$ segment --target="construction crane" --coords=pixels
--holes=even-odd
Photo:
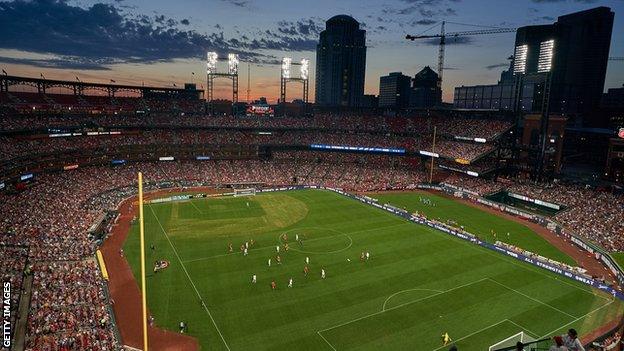
[[[454,38],[468,36],[505,33],[515,32],[517,28],[500,28],[494,27],[486,29],[467,31],[452,32],[446,33],[445,30],[445,21],[441,21],[441,30],[440,34],[428,35],[406,35],[405,39],[413,41],[420,39],[425,39],[440,38],[438,57],[438,87],[442,87],[442,82],[444,66],[444,60],[446,40],[447,38]],[[467,24],[455,23],[461,25],[465,25]]]

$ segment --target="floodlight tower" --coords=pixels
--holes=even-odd
[[[309,60],[304,58],[298,63],[293,63],[291,57],[284,57],[282,60],[280,86],[280,103],[282,106],[282,111],[284,111],[286,99],[286,90],[288,82],[298,82],[302,83],[304,109],[304,113],[306,109],[309,101]],[[300,65],[300,72],[299,77],[293,77],[291,74],[291,69],[292,65]]]
[[[234,104],[238,102],[238,72],[239,58],[237,54],[229,53],[227,59],[220,59],[216,52],[207,52],[207,94],[206,99],[211,109],[214,98],[214,78],[226,78],[232,80],[232,103]],[[228,72],[219,72],[217,68],[217,64],[219,60],[228,61]]]

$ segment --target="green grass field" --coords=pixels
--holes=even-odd
[[[618,264],[620,267],[624,267],[624,252],[619,252],[617,253],[612,253],[611,256]]]
[[[420,225],[413,224],[388,213],[328,191],[305,190],[264,194],[253,197],[217,198],[145,206],[146,243],[155,245],[155,250],[147,252],[148,263],[163,258],[171,262],[170,267],[156,274],[148,273],[148,305],[157,325],[175,331],[181,319],[188,323],[189,334],[198,338],[203,350],[293,349],[302,350],[391,349],[442,350],[440,335],[447,331],[461,350],[485,350],[490,345],[522,330],[535,337],[552,334],[573,326],[584,334],[624,311],[624,304],[587,287]],[[123,248],[137,278],[139,269],[138,227],[134,226]],[[556,250],[529,231],[516,238],[532,245],[536,252]],[[290,251],[281,253],[282,265],[275,264],[276,247],[282,233],[289,233]],[[239,251],[239,246],[252,238],[257,242],[245,258]],[[459,217],[474,215],[451,201],[448,205]],[[496,217],[480,219],[494,222],[484,228],[506,224]],[[372,259],[363,263],[359,258],[361,251],[369,251]],[[310,258],[310,276],[303,275],[306,256]],[[294,242],[295,233],[305,237],[302,246]],[[327,271],[326,280],[320,277],[321,267]],[[258,284],[251,284],[252,274],[257,274]],[[278,290],[272,291],[269,284],[274,279]],[[288,289],[287,282],[292,276],[295,285]],[[228,253],[228,243],[233,245],[235,253]],[[468,223],[466,218],[455,218],[461,223]]]
[[[452,199],[428,193],[403,192],[399,193],[371,194],[371,197],[378,199],[380,203],[387,203],[407,210],[412,213],[416,211],[423,213],[429,218],[433,218],[444,221],[453,220],[459,225],[463,225],[467,231],[478,236],[482,240],[492,243],[498,240],[520,247],[524,249],[567,264],[576,265],[573,259],[553,246],[526,226],[458,202]],[[420,198],[429,199],[435,206],[425,204],[421,202]],[[492,229],[496,234],[496,239],[492,233]]]

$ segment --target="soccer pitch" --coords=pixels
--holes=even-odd
[[[535,337],[548,336],[574,326],[582,334],[623,313],[624,304],[590,288],[426,227],[412,223],[381,210],[328,191],[301,190],[261,194],[253,197],[202,199],[145,206],[145,225],[148,267],[156,260],[170,260],[170,267],[147,276],[148,306],[158,326],[177,331],[180,320],[187,322],[189,334],[198,338],[203,350],[293,349],[302,350],[388,349],[443,350],[440,335],[447,331],[461,350],[481,350],[520,331]],[[138,227],[134,225],[123,249],[135,275],[139,277],[139,248]],[[543,251],[557,250],[529,231],[523,239]],[[280,249],[281,265],[276,262],[276,245],[280,244],[284,233],[288,234],[289,250]],[[245,257],[240,251],[240,245],[253,238],[255,242]],[[489,215],[494,222],[489,226],[508,225],[509,221]],[[303,274],[306,256],[310,259],[308,277]],[[370,252],[370,261],[360,261],[362,251]],[[449,200],[460,214],[463,205]],[[321,268],[326,270],[326,279],[320,279]],[[257,284],[250,283],[253,274],[257,274]],[[272,291],[270,284],[274,279],[278,288]],[[303,239],[301,244],[294,242],[297,234]],[[286,286],[292,276],[293,288]],[[227,252],[230,242],[235,252]]]

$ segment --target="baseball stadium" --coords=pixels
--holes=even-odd
[[[33,59],[10,44],[0,45],[0,107],[0,272],[3,282],[2,315],[3,351],[270,350],[433,350],[620,351],[624,349],[624,129],[622,87],[604,91],[607,63],[619,64],[609,52],[620,48],[614,14],[622,5],[573,8],[539,25],[481,26],[452,32],[436,6],[424,1],[420,11],[431,10],[433,30],[422,32],[416,23],[407,33],[371,27],[367,14],[326,16],[312,35],[313,49],[298,51],[290,47],[253,47],[241,33],[241,48],[262,52],[255,57],[229,43],[225,48],[196,43],[203,37],[194,29],[178,32],[177,24],[155,21],[151,40],[172,32],[202,47],[191,82],[174,84],[140,82],[144,66],[163,64],[169,57],[141,61],[133,56],[136,72],[106,81],[92,72],[115,71],[117,60],[93,71],[75,60],[70,68],[53,68],[51,57]],[[449,86],[441,79],[456,73],[445,61],[445,46],[475,36],[506,35],[515,35],[515,44],[501,47],[513,53],[497,85]],[[412,77],[396,72],[374,78],[378,95],[365,94],[366,55],[388,31],[414,51],[433,52],[418,42],[429,42],[439,59],[437,69],[426,67]],[[84,5],[64,0],[0,1],[0,19],[10,19],[42,5],[50,18],[69,13],[98,22],[110,17],[136,26],[119,2]],[[70,23],[57,21],[54,29],[36,34],[52,44]],[[254,1],[223,2],[225,14],[234,14],[254,6]],[[84,32],[67,32],[68,43],[88,41],[87,23]],[[279,22],[293,41],[307,31]],[[600,62],[604,69],[575,70],[577,62]],[[121,36],[110,43],[108,50],[130,50]],[[21,70],[30,65],[50,70],[37,76]],[[251,66],[261,81],[265,75],[275,82],[252,84]],[[0,37],[16,43],[20,34],[7,30]],[[608,79],[624,80],[619,68],[610,69]],[[264,97],[250,98],[257,86],[268,87]],[[590,51],[584,44],[602,41],[607,43]],[[450,46],[447,55],[460,55],[463,48]],[[455,91],[451,103],[443,101],[448,88]],[[402,16],[398,9],[386,9],[386,16]],[[113,32],[113,24],[92,29]]]

